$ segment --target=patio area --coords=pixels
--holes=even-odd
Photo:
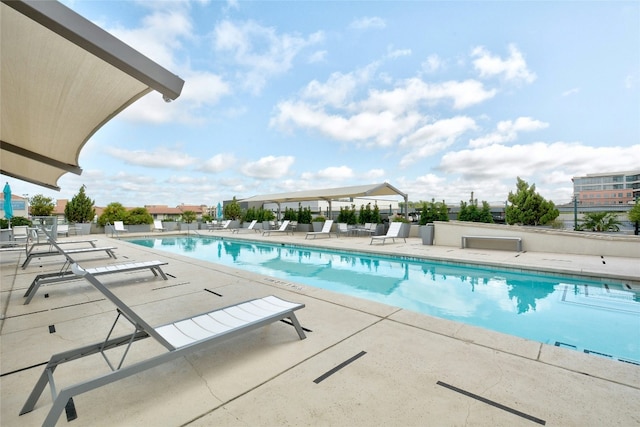
[[[168,281],[141,271],[100,277],[107,287],[152,326],[269,294],[306,305],[296,313],[308,338],[300,340],[293,327],[280,321],[73,398],[78,418],[69,425],[98,426],[156,425],[161,426],[270,426],[274,425],[393,426],[443,425],[506,426],[535,425],[626,426],[639,424],[640,366],[531,341],[327,291],[159,251],[100,235],[92,235],[98,246],[115,246],[116,260],[97,253],[78,255],[77,261],[85,268],[117,263],[158,260],[167,261]],[[44,286],[29,305],[23,305],[25,291],[36,275],[60,270],[63,257],[36,258],[23,271],[24,251],[1,254],[0,384],[1,424],[5,426],[41,426],[52,404],[51,394],[47,388],[31,413],[17,416],[51,354],[104,340],[116,315],[115,306],[83,279]],[[583,256],[551,253],[515,252],[421,245],[421,239],[371,246],[369,237],[328,238],[305,240],[305,233],[260,235],[203,230],[205,235],[381,253],[525,269],[533,269],[624,280],[637,287],[640,277],[638,258]],[[64,365],[56,370],[57,390],[109,370],[102,357],[96,356]],[[126,362],[133,363],[163,352],[163,348],[149,339],[134,343]],[[640,319],[629,327],[629,340],[640,340]],[[57,425],[68,425],[64,411]]]

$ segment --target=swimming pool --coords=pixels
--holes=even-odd
[[[250,271],[267,276],[367,299],[442,318],[461,322],[528,339],[640,364],[640,294],[621,284],[543,274],[526,273],[420,260],[313,248],[215,237],[166,237],[129,240],[143,246]]]

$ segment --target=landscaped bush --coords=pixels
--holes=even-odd
[[[427,202],[423,202],[421,211],[419,224],[422,225],[436,221],[449,221],[448,212],[448,208],[444,200],[441,202],[435,202],[433,198],[432,201],[428,203]]]
[[[311,224],[312,216],[310,208],[308,207],[302,208],[300,205],[298,212],[298,223],[303,224]]]
[[[257,209],[253,207],[247,210],[242,217],[243,222],[250,222],[256,220],[259,222],[266,221],[270,221],[276,218],[275,217],[274,213],[270,210],[265,209],[261,207],[261,208]]]
[[[355,205],[352,205],[351,208],[347,207],[341,207],[340,212],[337,218],[337,223],[346,223],[350,225],[355,225],[357,222],[357,216],[355,208]]]
[[[5,229],[9,228],[9,223],[10,221],[11,227],[18,226],[27,226],[31,227],[33,222],[24,217],[20,216],[14,216],[9,222],[7,219],[0,219],[0,228]]]
[[[95,215],[94,201],[89,198],[85,193],[86,186],[82,185],[78,193],[66,204],[64,212],[66,220],[70,223],[86,223],[90,222],[94,219]]]
[[[239,220],[242,216],[242,210],[240,205],[235,196],[234,196],[231,202],[227,204],[223,207],[224,218],[228,220]]]
[[[197,219],[197,215],[196,212],[189,210],[182,212],[182,219],[181,217],[182,222],[189,224],[193,222]],[[153,222],[152,220],[151,223]]]
[[[283,220],[298,221],[298,215],[296,211],[292,208],[286,208],[284,213],[283,216]]]
[[[127,216],[127,210],[121,203],[117,202],[112,202],[104,209],[103,213],[99,216],[98,221],[98,225],[104,227],[108,223],[113,225],[115,221],[122,221],[124,222]]]
[[[153,218],[146,208],[142,207],[138,207],[131,210],[127,213],[125,220],[124,219],[125,224],[131,225],[146,224],[153,224]]]

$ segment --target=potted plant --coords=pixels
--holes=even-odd
[[[192,223],[196,220],[197,216],[195,212],[190,210],[187,210],[182,213],[180,228],[182,232],[183,231],[196,230],[197,228],[197,224]]]
[[[433,245],[435,230],[433,224],[434,221],[448,221],[448,208],[444,200],[441,202],[435,202],[435,198],[430,203],[423,202],[420,214],[420,218],[419,222],[420,226],[420,235],[424,245]]]
[[[240,223],[240,219],[242,218],[242,210],[240,205],[235,196],[234,196],[231,202],[224,205],[223,211],[224,213],[224,219],[231,220],[231,222],[228,227],[229,229],[238,228]]]
[[[137,207],[127,212],[123,223],[129,226],[127,228],[129,232],[151,232],[151,224],[153,224],[153,218],[146,208],[142,207]]]
[[[91,222],[95,216],[94,201],[89,198],[85,193],[86,186],[82,185],[78,193],[66,204],[64,211],[65,217],[68,223],[76,223],[76,233],[86,235],[90,234],[91,228]]]
[[[312,223],[313,231],[317,232],[321,231],[323,227],[326,220],[326,218],[325,217],[320,215],[312,219]]]
[[[298,219],[297,229],[298,231],[307,232],[311,231],[312,227],[311,224],[312,216],[311,211],[309,207],[303,208],[299,204],[298,215]]]

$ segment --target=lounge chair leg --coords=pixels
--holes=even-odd
[[[294,313],[291,313],[291,315],[289,318],[293,324],[301,340],[306,338],[306,336],[297,318]]]

